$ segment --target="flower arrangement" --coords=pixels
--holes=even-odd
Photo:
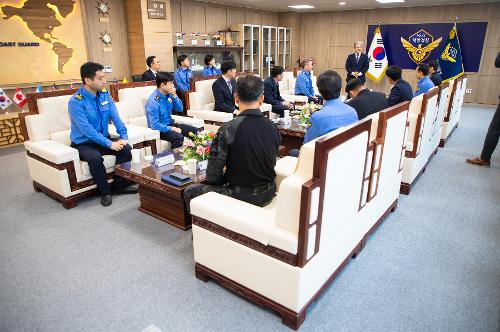
[[[177,40],[182,40],[184,35],[187,33],[177,32],[175,34]]]
[[[207,33],[205,33],[201,34],[202,41],[203,40],[208,40],[209,36]]]
[[[207,159],[211,150],[211,146],[212,142],[216,135],[214,131],[203,131],[198,134],[194,134],[190,133],[190,138],[186,138],[183,143],[183,160],[194,159],[201,161]]]
[[[212,34],[212,39],[215,40],[221,40],[221,38],[222,34],[214,34],[213,36]]]
[[[316,111],[321,109],[322,105],[317,104],[313,103],[306,103],[301,111],[299,115],[299,123],[302,125],[306,126],[310,126],[310,119],[312,114]]]

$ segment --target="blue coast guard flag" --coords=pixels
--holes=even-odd
[[[388,66],[388,61],[387,56],[381,34],[379,26],[375,30],[373,39],[368,52],[369,62],[369,68],[366,74],[366,77],[370,78],[373,82],[378,83],[384,76],[386,70]]]
[[[445,82],[463,75],[464,71],[462,59],[462,55],[459,41],[457,32],[456,23],[451,30],[449,34],[449,38],[446,42],[445,47],[438,60],[441,71],[441,75],[444,83]]]

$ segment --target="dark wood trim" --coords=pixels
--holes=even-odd
[[[29,141],[29,137],[26,122],[26,117],[32,115],[36,115],[39,113],[30,112],[26,112],[24,113],[19,113],[18,116],[20,121],[22,136],[23,134],[24,141]]]
[[[71,95],[77,92],[79,90],[75,88],[76,89],[65,89],[49,91],[29,93],[27,93],[27,96],[28,108],[31,113],[39,114],[37,100],[45,98],[61,96],[66,95]]]
[[[446,137],[447,138],[441,139],[440,140],[438,147],[439,147],[443,148],[448,140],[456,129],[457,129],[458,125],[458,121],[457,123]]]
[[[279,315],[282,319],[283,324],[295,330],[297,330],[305,320],[308,309],[321,295],[335,279],[350,261],[351,257],[355,258],[360,252],[368,238],[385,219],[389,213],[395,211],[397,204],[397,199],[389,207],[381,216],[370,230],[366,233],[362,239],[314,295],[298,313],[293,311],[274,301],[246,287],[199,263],[195,263],[195,272],[196,278],[205,282],[212,279],[220,285],[226,288],[240,296],[253,302],[263,307],[271,309]]]
[[[429,99],[435,96],[439,93],[439,89],[434,88],[429,91],[423,95],[422,106],[419,114],[418,115],[416,124],[415,129],[413,141],[413,149],[408,156],[410,158],[415,158],[419,153],[419,143],[421,139],[423,128],[426,120],[428,120],[426,115],[427,111],[427,104]],[[406,152],[405,155],[406,157]]]
[[[44,186],[34,181],[33,180],[33,185],[35,192],[42,192],[53,199],[61,203],[65,209],[70,209],[76,207],[79,200],[86,197],[94,196],[98,194],[97,187],[89,190],[66,198],[58,194]]]
[[[312,191],[319,187],[319,179],[312,178],[302,185],[301,198],[299,221],[298,243],[297,262],[297,266],[302,267],[310,260],[307,258],[308,238],[308,232],[311,227],[317,224],[318,219],[311,224],[309,223],[311,206]],[[315,239],[317,242],[319,233],[317,231]],[[315,252],[311,257],[312,258],[316,252],[316,247]]]
[[[118,95],[118,91],[125,88],[145,87],[146,86],[156,85],[156,81],[152,80],[154,81],[144,81],[138,82],[122,83],[110,84],[110,94],[114,101],[117,102],[119,101]]]
[[[251,238],[235,232],[197,216],[192,215],[192,223],[197,226],[223,237],[252,249],[266,255],[296,267],[297,263],[297,256],[270,245],[265,245]]]
[[[437,152],[438,151],[438,147],[436,147],[436,148],[431,154],[429,158],[422,169],[412,182],[410,183],[401,182],[400,189],[400,193],[402,194],[409,195],[411,189],[415,184],[420,177],[425,171],[427,166]]]

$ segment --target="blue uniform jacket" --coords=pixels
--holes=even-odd
[[[304,138],[304,144],[316,138],[326,134],[341,127],[347,126],[359,120],[355,109],[341,101],[340,98],[335,99],[326,101],[322,109],[315,112],[311,117],[311,125],[307,131]]]
[[[190,87],[190,80],[193,76],[191,69],[187,68],[188,69],[182,68],[177,68],[175,72],[175,79],[176,87],[178,90],[185,91],[189,91]]]
[[[171,116],[173,110],[177,112],[182,112],[183,108],[182,101],[177,97],[173,97],[170,95],[166,96],[157,89],[151,95],[148,99],[145,106],[146,112],[147,123],[149,128],[163,132],[168,132],[171,130],[170,125],[174,122]]]
[[[298,74],[295,85],[295,95],[303,94],[304,96],[313,97],[315,96],[314,89],[312,83],[311,73],[303,70]]]
[[[419,95],[423,93],[425,93],[429,90],[434,87],[434,83],[432,81],[428,76],[425,76],[421,79],[420,79],[418,83],[417,82],[418,87],[417,91],[414,93],[414,97]]]
[[[127,130],[124,124],[120,118],[114,102],[105,88],[95,96],[82,86],[70,99],[68,105],[68,109],[70,117],[71,127],[70,139],[74,144],[93,143],[109,148],[111,147],[112,142],[109,138],[108,124],[111,119],[121,139],[128,139]]]
[[[202,75],[205,76],[221,75],[222,74],[221,70],[211,66],[204,67]]]

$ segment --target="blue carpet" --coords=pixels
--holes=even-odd
[[[140,331],[153,324],[162,331],[288,331],[278,316],[241,298],[212,282],[204,283],[194,278],[194,265],[190,231],[184,232],[138,211],[137,195],[115,196],[111,208],[102,208],[97,198],[83,200],[75,209],[67,210],[44,194],[33,192],[26,165],[24,149],[18,146],[0,150],[0,199],[2,206],[0,213],[0,331]],[[311,309],[300,331],[500,331],[500,151],[494,153],[491,169],[465,164],[465,158],[479,156],[487,128],[495,110],[490,106],[465,106],[459,127],[444,148],[439,151],[408,196],[400,196],[398,208],[373,235],[360,255],[349,264]]]

